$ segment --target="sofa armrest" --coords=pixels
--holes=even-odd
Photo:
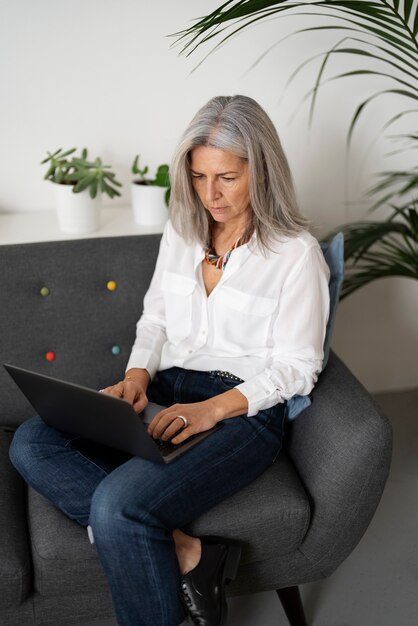
[[[320,574],[327,577],[349,555],[364,533],[372,518],[381,497],[389,471],[392,447],[392,430],[390,424],[366,390],[337,356],[331,352],[330,360],[313,393],[313,404],[291,425],[288,442],[288,452],[304,485],[311,502],[311,525],[299,550],[314,564]]]
[[[4,608],[18,606],[27,597],[30,588],[31,574],[31,569],[26,518],[26,492],[24,483],[9,461],[8,451],[13,435],[13,430],[7,427],[0,427],[0,563],[0,608]]]

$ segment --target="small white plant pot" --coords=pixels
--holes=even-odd
[[[140,184],[133,182],[131,185],[132,200],[133,214],[135,222],[140,225],[148,225],[150,226],[164,224],[168,218],[168,213],[165,201],[166,188],[157,186]]]
[[[54,184],[55,192],[57,216],[60,229],[65,233],[74,234],[87,234],[98,230],[100,226],[101,193],[99,191],[95,198],[91,198],[88,189],[78,193],[73,193],[73,185]]]

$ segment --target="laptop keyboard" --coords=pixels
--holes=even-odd
[[[169,440],[156,439],[155,442],[157,445],[163,457],[166,456],[171,453],[178,448],[182,446],[184,442],[179,444],[174,444]]]
[[[195,434],[189,437],[184,441],[178,444],[174,444],[169,440],[165,440],[158,439],[154,440],[158,447],[163,457],[166,456],[198,436]]]

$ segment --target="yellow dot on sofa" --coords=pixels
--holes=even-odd
[[[117,283],[115,281],[111,280],[107,282],[107,288],[109,291],[113,291],[116,290],[117,286]]]
[[[40,290],[40,294],[44,297],[48,296],[50,293],[50,292],[49,288],[44,286]]]

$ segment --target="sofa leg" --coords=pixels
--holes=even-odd
[[[294,586],[276,590],[286,615],[291,626],[307,626],[305,615],[298,586]]]

